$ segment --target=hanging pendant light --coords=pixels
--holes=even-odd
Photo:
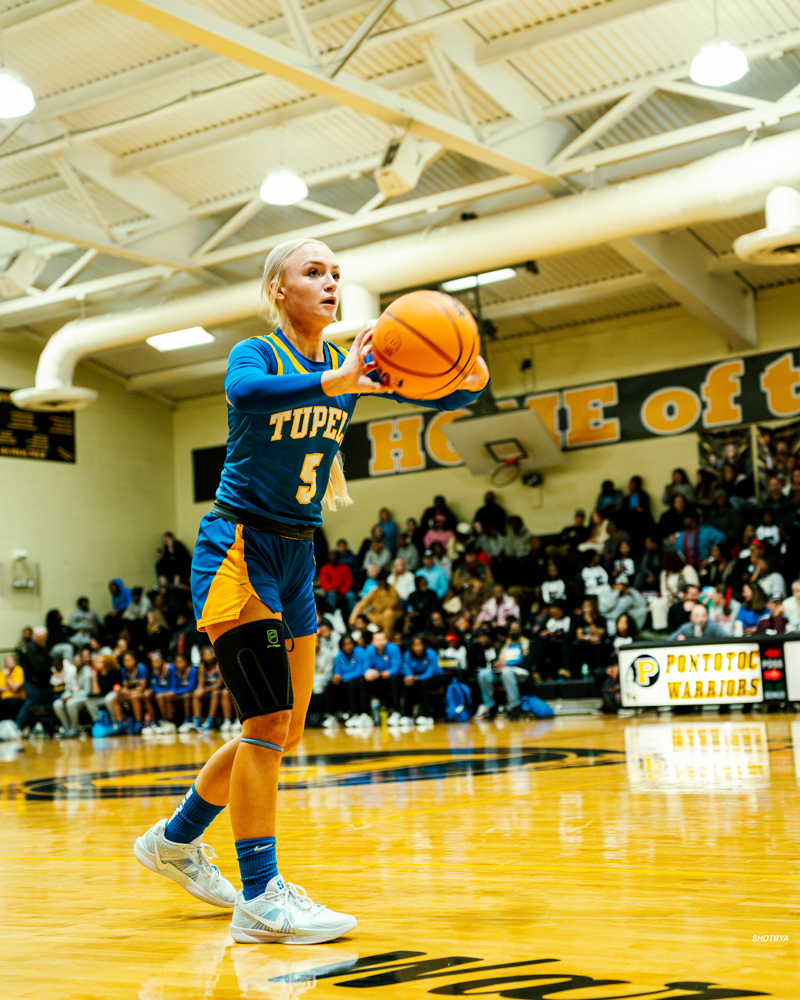
[[[0,70],[0,119],[10,119],[22,117],[30,113],[36,104],[31,90],[18,74],[2,66]]]
[[[714,87],[725,86],[741,78],[748,72],[749,66],[745,53],[738,47],[719,37],[718,24],[717,0],[713,0],[714,36],[702,46],[698,54],[693,58],[690,68],[690,79],[698,85]]]
[[[296,171],[290,168],[280,168],[269,172],[260,189],[260,197],[266,204],[286,206],[296,204],[304,200],[308,195],[308,189],[304,181]]]

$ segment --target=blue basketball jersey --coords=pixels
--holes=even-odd
[[[325,361],[317,362],[302,356],[278,328],[274,333],[242,341],[232,349],[225,381],[229,429],[226,460],[216,496],[219,500],[235,508],[289,524],[315,526],[322,525],[321,505],[328,485],[331,467],[358,399],[356,392],[329,398],[321,388],[322,372],[340,367],[347,354],[330,342],[324,342]],[[456,409],[474,402],[481,394],[458,389],[440,400],[419,401],[419,405],[440,409]],[[387,397],[402,402],[418,402],[393,395]]]

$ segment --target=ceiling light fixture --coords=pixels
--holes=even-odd
[[[288,168],[280,168],[269,172],[260,189],[260,197],[266,204],[287,206],[302,202],[308,195],[308,189],[304,181],[295,170]]]
[[[690,79],[699,86],[722,87],[741,79],[748,71],[749,67],[746,55],[740,48],[720,38],[718,27],[718,19],[717,0],[713,0],[713,37],[702,46],[698,54],[693,58],[690,68]]]
[[[442,283],[441,288],[448,292],[459,291],[496,282],[510,279],[516,277],[516,273],[515,269],[509,267],[492,271],[451,280]]]
[[[150,337],[146,341],[149,345],[162,352],[185,348],[202,344],[211,343],[216,338],[201,327],[193,327],[184,330],[176,331]]]
[[[0,71],[0,119],[11,119],[23,117],[31,112],[35,105],[35,100],[31,90],[17,73],[2,67]]]

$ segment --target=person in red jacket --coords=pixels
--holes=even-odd
[[[355,604],[356,599],[353,589],[354,584],[352,572],[347,565],[339,560],[339,553],[337,549],[332,549],[329,554],[329,561],[321,567],[319,577],[319,584],[324,593],[325,600],[333,612],[338,606],[347,620]]]

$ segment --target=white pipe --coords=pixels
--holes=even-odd
[[[741,215],[763,208],[767,194],[778,185],[800,186],[800,131],[793,131],[727,150],[667,172],[451,226],[428,230],[347,250],[337,255],[348,285],[362,286],[354,298],[360,314],[369,303],[368,295],[477,272],[638,235]],[[219,323],[257,315],[260,309],[259,281],[253,281],[131,313],[113,314],[69,323],[51,338],[40,357],[35,390],[21,390],[13,396],[16,405],[37,408],[37,392],[52,396],[61,387],[70,387],[75,363],[89,351],[139,341],[155,334],[196,325]]]

